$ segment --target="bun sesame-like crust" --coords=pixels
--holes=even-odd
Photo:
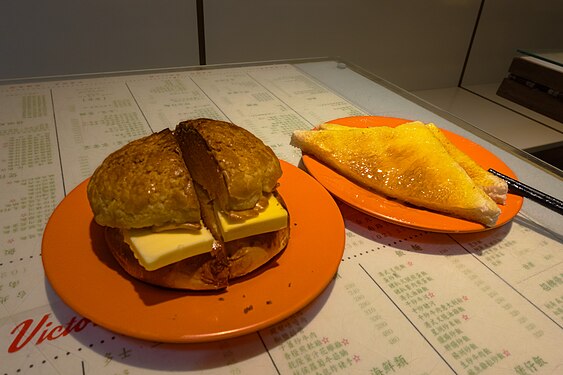
[[[264,193],[271,193],[276,188],[278,180],[282,174],[280,163],[274,152],[257,137],[242,127],[227,122],[202,118],[180,122],[174,132],[183,153],[184,159],[193,177],[208,193],[211,199],[217,202],[222,211],[232,211],[252,209]]]
[[[94,214],[95,221],[102,226],[121,228],[138,228],[171,224],[200,223],[200,210],[190,174],[184,162],[178,144],[169,128],[161,131],[131,142],[109,155],[95,171],[89,181],[87,190],[88,198]]]

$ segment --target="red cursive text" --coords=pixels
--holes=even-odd
[[[47,340],[51,341],[61,337],[67,336],[70,332],[81,332],[87,325],[91,323],[90,319],[84,318],[72,317],[66,324],[54,326],[52,321],[49,321],[50,316],[47,312],[36,325],[34,319],[27,319],[16,326],[11,332],[11,334],[16,336],[7,350],[10,354],[18,351],[34,340],[36,346]]]

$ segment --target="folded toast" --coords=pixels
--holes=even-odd
[[[494,201],[499,204],[505,204],[508,191],[508,187],[507,182],[492,174],[479,165],[469,156],[454,145],[436,125],[432,123],[424,124],[421,122],[417,121],[410,124],[420,124],[425,125],[440,142],[453,159],[462,167],[471,178],[477,186],[481,187],[488,196]],[[348,130],[356,128],[330,123],[326,123],[319,126],[319,129],[330,130]],[[370,129],[377,129],[375,128],[367,128]]]
[[[292,136],[291,144],[301,149],[303,153],[312,156],[351,180],[378,193],[418,206],[480,223],[486,226],[494,226],[500,213],[499,207],[472,179],[427,127],[421,123],[408,123],[396,127],[350,128],[344,132],[328,125],[317,130],[295,131]]]

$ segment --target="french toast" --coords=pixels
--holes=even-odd
[[[461,166],[472,179],[477,186],[481,187],[486,194],[494,201],[499,204],[505,204],[508,191],[508,187],[507,182],[492,174],[483,168],[470,157],[454,145],[436,125],[432,123],[424,124],[422,122],[416,121],[411,124],[421,124],[425,125],[440,142],[453,159]],[[331,123],[320,124],[319,129],[342,130],[356,129],[355,128]]]
[[[380,194],[421,207],[491,226],[495,224],[501,211],[493,200],[477,185],[460,165],[450,155],[442,144],[423,123],[407,123],[396,127],[350,128],[346,131],[331,129],[330,125],[315,130],[295,131],[292,136],[291,144],[301,149],[303,153],[312,156],[351,180]]]

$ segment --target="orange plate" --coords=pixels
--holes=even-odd
[[[122,270],[109,252],[104,241],[102,228],[95,223],[86,195],[87,180],[83,182],[67,196],[55,210],[47,224],[42,243],[42,259],[47,278],[61,299],[77,312],[109,330],[133,337],[160,342],[201,342],[225,339],[257,331],[282,320],[306,306],[321,293],[333,278],[341,261],[345,242],[344,223],[337,205],[325,189],[306,173],[286,162],[282,162],[283,175],[280,181],[279,191],[287,205],[290,216],[290,240],[286,249],[279,257],[257,271],[255,275],[236,282],[223,292],[190,292],[165,289],[149,285],[131,278]]]
[[[439,232],[458,233],[478,232],[491,229],[480,224],[403,204],[395,200],[391,200],[360,187],[310,156],[304,155],[303,161],[310,174],[316,178],[321,184],[335,196],[353,207],[370,215],[392,223],[417,229]],[[516,178],[514,172],[493,154],[479,145],[465,138],[443,129],[443,132],[453,144],[470,156],[485,169],[492,168],[512,178]],[[359,116],[336,119],[327,122],[354,127],[364,127],[385,126],[394,127],[412,120],[396,118],[372,116]],[[508,194],[506,204],[500,205],[501,213],[494,228],[501,226],[511,220],[519,211],[522,205],[523,198],[519,196]]]

